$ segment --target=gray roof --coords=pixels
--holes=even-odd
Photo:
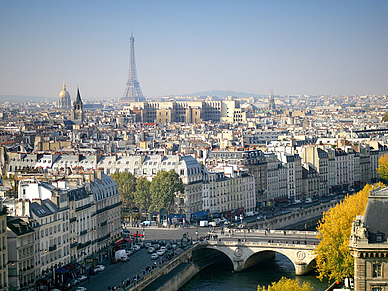
[[[368,230],[368,237],[369,243],[376,243],[387,242],[388,230],[388,187],[380,190],[371,191],[368,200],[366,210],[364,216],[364,223]],[[382,236],[382,240],[378,242],[377,238],[378,234]]]

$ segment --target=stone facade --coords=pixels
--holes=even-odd
[[[349,245],[350,251],[354,259],[354,286],[356,291],[377,291],[388,290],[388,222],[388,188],[372,190],[369,195],[366,210],[364,216],[357,216],[353,224]]]

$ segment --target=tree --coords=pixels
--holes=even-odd
[[[381,180],[385,182],[385,183],[388,182],[388,154],[384,154],[379,158],[377,172]]]
[[[388,121],[388,111],[383,117],[381,121],[384,122]]]
[[[150,182],[144,177],[140,177],[137,181],[136,187],[136,191],[134,193],[134,201],[135,205],[143,209],[147,214],[151,204],[151,199],[150,188],[151,182]]]
[[[127,207],[128,209],[132,209],[134,206],[134,195],[136,188],[136,182],[137,184],[136,178],[132,173],[128,172],[118,172],[118,171],[111,175],[111,177],[116,183],[118,187],[120,195],[121,200],[123,204],[123,207]]]
[[[179,176],[173,169],[168,172],[164,171],[159,171],[152,181],[150,186],[151,200],[151,209],[158,211],[162,208],[165,208],[168,213],[174,208],[175,202],[175,194],[179,192],[183,193],[184,189],[182,180]]]
[[[308,282],[304,282],[301,284],[296,280],[290,279],[283,277],[277,282],[274,282],[270,285],[267,288],[258,286],[258,291],[312,291],[313,289]]]
[[[352,223],[357,215],[363,215],[367,203],[369,192],[374,185],[367,184],[364,189],[351,196],[346,196],[345,199],[334,207],[323,213],[323,216],[318,225],[317,229],[319,233],[317,237],[321,240],[315,252],[316,256],[316,266],[319,273],[318,278],[322,280],[325,276],[330,280],[341,281],[347,277],[353,277],[354,271],[354,260],[350,253],[348,248],[351,231]],[[384,186],[381,182],[376,185]]]

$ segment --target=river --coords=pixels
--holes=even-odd
[[[274,282],[279,280],[283,277],[292,278],[292,279],[296,278],[301,281],[308,281],[315,291],[324,291],[329,285],[327,281],[322,282],[316,278],[316,274],[312,273],[305,276],[296,276],[294,273],[294,268],[292,262],[286,257],[280,254],[276,253],[275,258],[260,264],[242,272],[235,273],[231,271],[230,267],[225,264],[213,265],[203,270],[199,273],[180,289],[180,291],[228,290],[245,291],[257,290],[257,286],[267,286]]]

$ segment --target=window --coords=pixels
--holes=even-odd
[[[382,277],[382,265],[379,263],[375,263],[377,264],[373,264],[373,278],[377,278]]]
[[[373,286],[372,291],[382,291],[382,288],[380,287],[374,287]]]

